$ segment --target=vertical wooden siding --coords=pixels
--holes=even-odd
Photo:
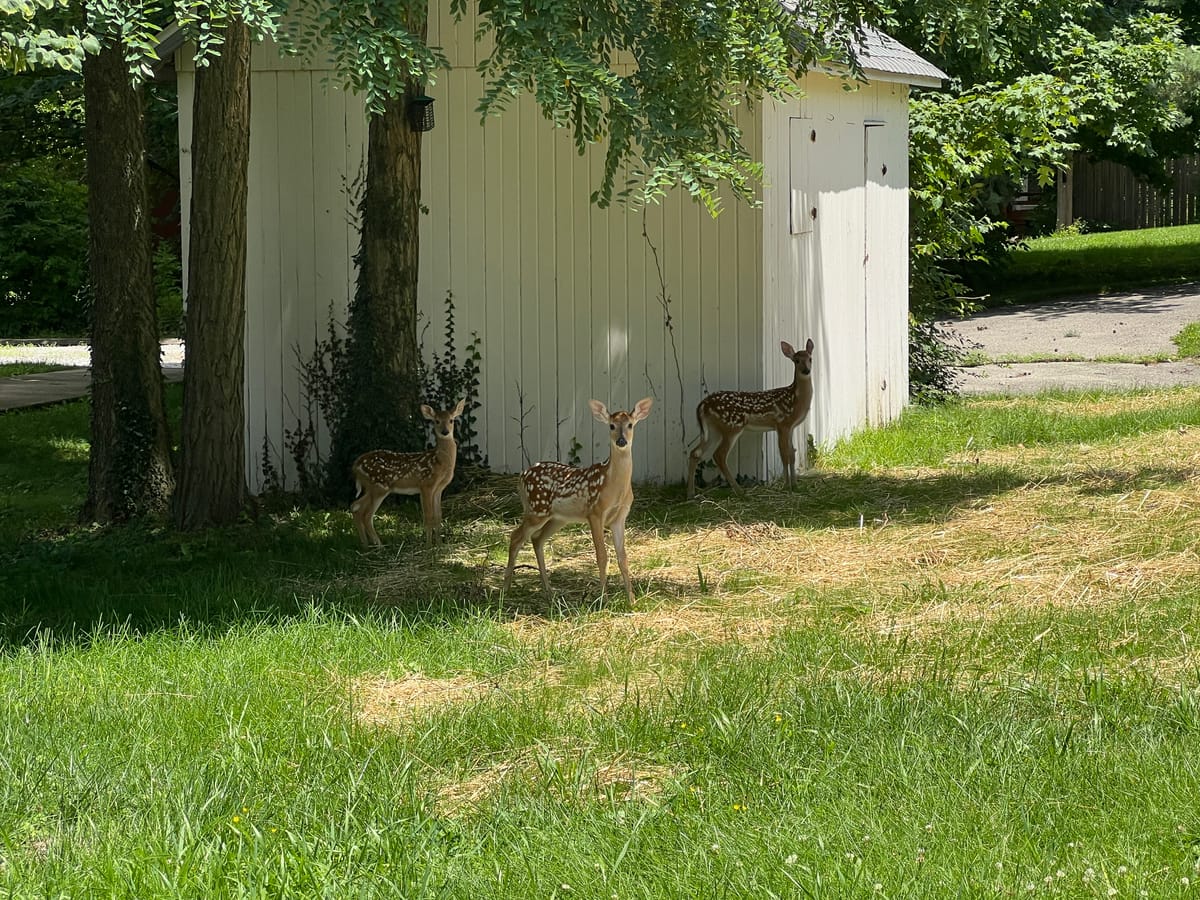
[[[774,385],[786,383],[792,369],[777,347],[781,338],[795,344],[811,336],[815,342],[813,407],[806,428],[817,444],[829,444],[872,421],[886,421],[896,415],[907,400],[907,89],[900,84],[874,83],[846,92],[838,80],[812,73],[804,79],[805,98],[764,106],[764,163],[773,177],[764,190],[764,327],[761,346],[764,382]],[[794,187],[810,220],[795,234],[790,226]],[[762,445],[769,472],[777,472],[778,456],[772,440]],[[869,161],[865,128],[871,126]]]
[[[817,74],[805,80],[810,96],[789,104],[766,104],[742,118],[749,151],[765,161],[769,175],[760,210],[732,203],[715,221],[684,194],[647,209],[597,208],[588,200],[603,171],[600,150],[577,155],[566,133],[553,129],[527,97],[482,126],[475,108],[483,89],[470,20],[456,25],[444,19],[430,26],[457,65],[430,86],[438,127],[424,136],[420,296],[424,352],[441,350],[445,294],[453,292],[460,348],[477,332],[482,353],[480,436],[493,469],[514,472],[533,459],[567,458],[576,440],[584,463],[605,458],[608,434],[589,417],[588,398],[626,408],[644,395],[656,398],[655,413],[640,427],[634,453],[639,480],[681,479],[687,447],[696,436],[694,405],[710,390],[777,386],[791,377],[777,342],[815,339],[817,393],[810,425],[818,442],[827,443],[868,421],[868,380],[887,378],[889,403],[879,415],[894,416],[907,394],[907,227],[906,88],[878,83],[847,94],[836,80]],[[263,443],[272,447],[288,478],[294,477],[284,451],[284,434],[302,415],[297,360],[324,334],[330,311],[341,320],[353,288],[352,257],[357,244],[349,186],[361,174],[367,122],[360,99],[329,87],[326,72],[305,70],[265,46],[256,48],[253,81],[247,335],[247,445],[251,485],[260,489]],[[795,237],[788,232],[789,118],[810,119],[819,139],[809,147],[810,194],[819,212],[810,234]],[[863,122],[882,118],[888,176],[866,184]],[[778,470],[775,442],[748,436],[739,447],[738,470],[759,475]],[[874,333],[888,350],[880,372],[868,376],[865,361],[868,309],[880,310]],[[180,59],[181,144],[187,154],[192,76]],[[191,184],[186,164],[182,183],[185,220]]]
[[[358,240],[349,222],[353,212],[352,186],[363,164],[366,129],[361,100],[326,84],[327,72],[303,70],[297,60],[282,57],[268,44],[255,46],[253,54],[247,248],[246,369],[246,448],[249,486],[255,491],[262,490],[264,447],[289,484],[295,484],[296,471],[285,447],[285,431],[295,429],[304,415],[299,364],[327,334],[330,316],[343,323],[354,281],[352,259]],[[188,209],[190,202],[190,100],[195,85],[192,67],[184,55],[179,61],[181,172],[185,268]],[[325,447],[328,438],[318,415],[318,439]]]
[[[439,346],[445,293],[452,292],[459,317],[460,341],[478,332],[483,360],[481,433],[492,468],[513,472],[538,459],[566,459],[577,440],[584,464],[607,457],[607,431],[592,421],[586,401],[596,397],[614,408],[626,408],[645,395],[656,398],[655,412],[639,429],[634,452],[639,479],[681,479],[687,444],[695,437],[694,410],[706,387],[741,386],[752,373],[760,326],[761,212],[731,205],[715,221],[686,195],[645,210],[619,206],[603,210],[590,203],[590,192],[600,184],[603,159],[598,149],[579,157],[566,132],[552,128],[527,96],[481,127],[474,109],[484,84],[473,69],[455,68],[430,88],[440,125],[424,137],[423,198],[430,211],[423,223],[419,305],[430,326],[424,337],[431,350]],[[672,328],[666,328],[658,264],[666,284]],[[757,131],[750,127],[752,150],[757,153]]]

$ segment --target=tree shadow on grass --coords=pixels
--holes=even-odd
[[[25,538],[0,553],[0,653],[44,640],[84,644],[117,626],[136,636],[187,625],[214,634],[251,625],[287,622],[313,606],[344,615],[394,614],[408,626],[476,615],[565,617],[601,608],[620,609],[626,601],[615,559],[610,555],[607,599],[598,600],[594,561],[589,552],[551,568],[552,597],[544,597],[529,547],[524,548],[511,593],[502,597],[503,562],[497,562],[519,513],[514,476],[496,476],[470,491],[447,497],[448,550],[424,551],[416,504],[393,505],[381,533],[388,544],[380,550],[361,550],[345,509],[278,510],[231,528],[187,535],[149,524],[104,528],[66,528]],[[754,486],[742,497],[718,487],[689,502],[681,486],[638,486],[630,522],[632,543],[640,530],[667,536],[730,524],[770,523],[787,529],[855,529],[878,521],[937,522],[1033,484],[1070,486],[1081,499],[1177,486],[1197,479],[1195,466],[1154,465],[1126,470],[1116,468],[1069,470],[1032,481],[1029,471],[1000,466],[963,465],[959,470],[926,473],[815,472],[802,477],[793,492],[776,485]],[[634,570],[635,587],[669,597],[695,593],[697,584],[673,584],[660,572],[649,576]]]
[[[1175,465],[1150,465],[1128,470],[1113,468],[1075,470],[1031,478],[1029,471],[1001,466],[965,465],[961,471],[897,475],[862,472],[812,472],[798,479],[796,488],[790,491],[779,482],[751,487],[741,497],[723,486],[708,490],[692,501],[685,500],[682,486],[663,486],[639,489],[629,524],[657,530],[665,535],[733,523],[746,524],[769,522],[787,528],[814,529],[853,529],[872,522],[899,519],[911,523],[942,523],[960,510],[975,507],[1027,486],[1067,486],[1081,497],[1117,496],[1136,490],[1166,489],[1196,481],[1200,473],[1194,465]]]

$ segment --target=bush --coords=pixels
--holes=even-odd
[[[162,240],[156,244],[153,260],[153,275],[160,337],[182,337],[184,319],[180,249],[177,242]]]
[[[88,309],[86,295],[88,231],[86,186],[61,171],[50,161],[34,160],[0,172],[0,335],[18,337],[52,334],[83,335],[88,329]]]

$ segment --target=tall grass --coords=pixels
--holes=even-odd
[[[80,405],[21,415],[30,453],[0,457],[7,540],[0,554],[0,896],[572,897],[1189,896],[1200,872],[1200,659],[1194,645],[1200,622],[1200,437],[1200,389],[1153,394],[1077,395],[913,409],[894,427],[861,436],[827,454],[795,493],[767,485],[738,498],[718,489],[689,504],[678,487],[638,489],[629,539],[638,598],[594,602],[588,536],[568,530],[550,546],[557,599],[542,601],[525,572],[513,597],[499,597],[500,551],[515,511],[505,480],[447,500],[451,546],[426,554],[415,507],[396,505],[380,518],[385,551],[360,553],[344,511],[271,509],[233,529],[185,539],[154,527],[96,530],[73,527],[68,491],[56,521],[40,490],[60,480],[80,491],[85,456],[48,472],[37,461],[54,442],[82,440]]]

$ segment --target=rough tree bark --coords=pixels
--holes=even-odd
[[[407,116],[407,96],[390,100],[383,111],[369,120],[367,166],[361,218],[361,242],[357,257],[358,279],[348,318],[343,413],[333,435],[328,482],[334,496],[350,493],[350,464],[359,453],[374,449],[416,450],[424,447],[426,431],[417,416],[421,387],[417,324],[421,156],[421,133],[411,129]],[[408,85],[408,96],[421,95],[423,85],[415,80]],[[425,24],[412,30],[425,39]]]
[[[230,21],[219,56],[197,70],[193,114],[192,161],[193,166],[186,323],[188,353],[181,438],[179,481],[175,499],[175,518],[178,528],[190,530],[233,522],[243,510],[247,499],[244,439],[244,333],[247,193],[250,111],[250,33],[244,22]]]
[[[88,495],[80,517],[85,521],[112,522],[165,511],[170,501],[173,483],[153,279],[142,92],[133,82],[120,45],[87,56],[83,63],[89,223],[89,267],[93,298],[91,337],[92,400]]]

